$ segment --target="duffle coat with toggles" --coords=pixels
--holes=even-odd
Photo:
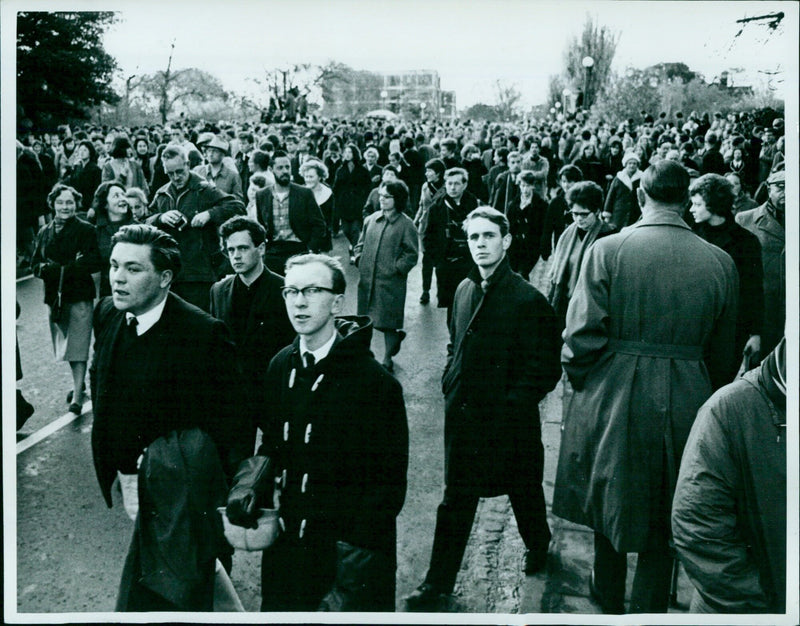
[[[326,542],[344,541],[358,547],[382,552],[395,561],[396,539],[395,519],[405,500],[408,454],[408,431],[401,385],[373,359],[369,348],[373,326],[367,317],[352,316],[336,319],[337,336],[328,356],[309,368],[303,367],[297,339],[274,357],[268,369],[265,402],[260,425],[265,437],[258,453],[273,458],[280,493],[280,523],[283,531],[277,542],[306,543],[311,547]]]

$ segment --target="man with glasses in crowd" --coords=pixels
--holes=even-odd
[[[370,350],[372,323],[368,317],[353,316],[339,317],[344,306],[345,278],[340,261],[326,255],[306,254],[288,259],[283,292],[289,320],[298,334],[293,344],[280,351],[272,360],[267,373],[265,400],[258,424],[265,436],[256,456],[242,462],[228,497],[227,514],[230,522],[244,526],[253,525],[260,507],[272,508],[274,484],[280,490],[280,537],[264,551],[262,562],[262,611],[393,611],[395,602],[396,518],[404,503],[408,457],[408,431],[401,385],[374,359]]]
[[[244,205],[240,200],[217,189],[190,170],[186,152],[178,146],[170,145],[162,153],[162,163],[170,182],[157,191],[150,208],[151,215],[146,222],[163,229],[177,240],[183,262],[183,268],[173,283],[172,290],[189,302],[205,310],[209,309],[209,291],[211,286],[224,272],[225,260],[220,250],[217,229],[223,222],[237,214],[244,214]]]

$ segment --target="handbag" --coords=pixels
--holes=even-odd
[[[62,324],[68,321],[62,295],[63,293],[63,287],[65,268],[61,265],[59,280],[58,290],[55,301],[50,306],[50,321],[54,324]]]

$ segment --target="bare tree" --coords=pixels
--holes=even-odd
[[[521,98],[521,94],[515,84],[508,84],[497,80],[495,84],[497,105],[496,106],[497,112],[500,119],[508,121],[519,118],[519,102]]]

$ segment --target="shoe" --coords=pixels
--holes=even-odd
[[[355,257],[350,255],[349,262],[351,265],[355,265]]]
[[[430,296],[429,291],[423,291],[421,297],[420,295],[419,303],[424,305],[429,303],[430,301]]]
[[[444,593],[428,583],[422,583],[415,591],[405,598],[405,607],[407,612],[435,612],[437,608],[440,608],[443,599]]]
[[[392,351],[388,356],[392,357],[398,354],[400,350],[401,345],[406,336],[406,332],[402,329],[397,331],[398,337],[398,341]]]
[[[77,403],[71,403],[69,406],[69,412],[74,414],[79,416],[82,412],[82,405]]]
[[[382,363],[382,364],[385,369],[390,373],[394,373],[394,366],[393,361],[389,358]]]
[[[533,575],[545,570],[547,563],[547,550],[546,552],[526,550],[524,557],[524,566],[523,570],[526,575]]]
[[[594,571],[592,570],[590,575],[589,586],[590,595],[593,601],[600,606],[601,609],[604,614],[617,615],[625,614],[624,599],[619,605],[608,601],[597,588],[595,582]]]

